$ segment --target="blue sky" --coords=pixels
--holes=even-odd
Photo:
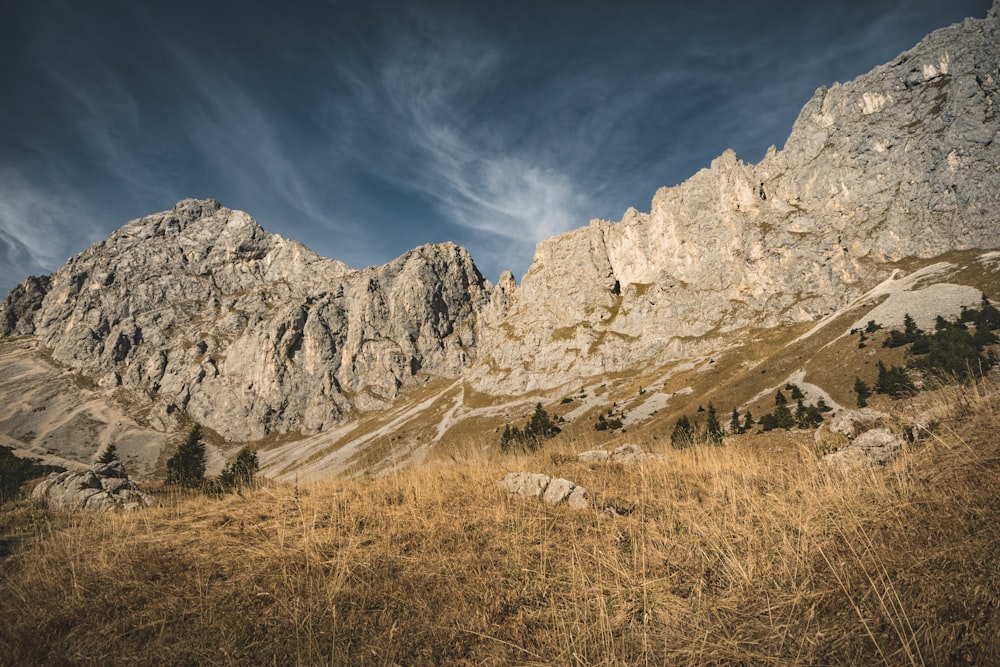
[[[770,144],[782,146],[800,109],[818,86],[853,78],[909,48],[930,31],[970,16],[985,16],[990,0],[873,0],[845,2],[693,2],[618,0],[611,2],[502,2],[313,0],[239,3],[33,0],[3,3],[0,16],[0,290],[4,294],[27,275],[50,272],[130,219],[167,209],[185,197],[212,198],[253,215],[264,227],[358,268],[387,261],[422,243],[452,241],[468,248],[487,279],[508,268],[519,278],[529,267],[535,241],[600,218],[618,219],[629,205],[645,211],[657,187],[680,183],[730,146],[745,161],[757,162]]]

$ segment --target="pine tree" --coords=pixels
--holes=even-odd
[[[723,440],[723,433],[721,425],[717,417],[716,409],[712,403],[709,403],[706,427],[707,436],[710,441],[716,444],[720,444]]]
[[[528,424],[525,429],[525,433],[540,438],[550,438],[561,431],[552,421],[547,413],[542,407],[541,403],[537,403],[535,410]]]
[[[251,486],[259,469],[259,462],[256,452],[244,446],[238,453],[234,461],[226,465],[219,477],[218,482],[222,491],[231,491]]]
[[[500,447],[501,445],[501,451],[506,452],[510,450],[512,445],[512,433],[511,428],[508,423],[505,428],[504,432],[501,438]]]
[[[856,378],[853,389],[857,396],[857,407],[867,407],[867,400],[871,395],[871,388],[864,382],[860,378]]]
[[[691,445],[694,429],[686,415],[682,415],[677,421],[671,436],[671,444],[676,448],[683,448]]]
[[[787,399],[780,389],[778,390],[775,396],[775,405],[778,406],[787,405]]]
[[[742,430],[745,432],[749,432],[752,428],[754,424],[754,420],[749,408],[745,414]]]
[[[731,416],[730,425],[729,425],[731,433],[736,434],[742,434],[743,430],[740,424],[739,414],[737,409],[734,407],[732,411]]]
[[[102,452],[96,463],[103,464],[107,464],[120,459],[119,458],[116,446],[113,442]]]
[[[201,439],[201,428],[196,424],[192,429],[184,443],[179,446],[177,450],[167,461],[167,472],[166,483],[193,488],[201,486],[203,482],[206,464],[205,446]]]

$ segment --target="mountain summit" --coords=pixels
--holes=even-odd
[[[32,334],[59,360],[108,388],[122,387],[148,395],[153,404],[151,422],[163,428],[172,425],[181,411],[229,439],[251,440],[275,431],[321,431],[359,411],[386,407],[403,388],[417,384],[422,373],[456,375],[469,363],[467,349],[475,350],[474,311],[486,302],[488,287],[466,251],[452,244],[422,246],[383,266],[356,271],[339,262],[321,258],[303,245],[264,231],[250,216],[212,201],[182,200],[171,210],[132,221],[43,280],[30,280],[14,290],[0,309],[3,335]]]

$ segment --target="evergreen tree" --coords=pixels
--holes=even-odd
[[[554,424],[547,413],[542,407],[541,403],[537,403],[535,410],[528,424],[525,428],[525,434],[533,437],[547,439],[559,433],[561,429]]]
[[[791,400],[797,400],[802,399],[805,397],[802,391],[797,385],[789,383],[786,387],[791,393]]]
[[[532,416],[523,429],[507,425],[501,439],[500,445],[502,451],[506,452],[510,451],[516,446],[529,451],[536,451],[540,446],[541,440],[553,437],[562,431],[552,420],[539,403],[538,403]]]
[[[167,461],[167,472],[166,483],[193,488],[199,486],[203,483],[206,464],[205,446],[201,439],[201,428],[196,424],[190,432],[185,442],[180,445],[177,450]]]
[[[731,416],[730,425],[729,425],[731,433],[736,434],[742,434],[743,430],[740,424],[739,414],[735,406],[732,411]]]
[[[793,414],[786,404],[781,404],[776,407],[773,413],[778,427],[786,429],[790,429],[795,426],[795,420]]]
[[[259,469],[259,462],[256,452],[244,446],[238,453],[234,461],[226,465],[219,477],[218,483],[222,491],[231,491],[250,486],[254,483],[254,479]]]
[[[783,393],[779,389],[775,396],[775,405],[778,406],[787,405],[787,399]]]
[[[113,442],[102,452],[96,463],[103,464],[107,464],[120,459],[119,458],[116,446]]]
[[[878,377],[875,386],[875,391],[878,393],[887,394],[896,399],[914,395],[918,391],[903,368],[894,366],[887,369],[882,361],[878,361]]]
[[[692,444],[694,429],[690,421],[685,414],[677,420],[671,436],[671,443],[673,447],[678,448],[688,447]]]
[[[857,407],[867,407],[867,400],[871,395],[871,388],[864,382],[860,378],[856,378],[853,389],[857,396]]]
[[[706,426],[706,431],[708,439],[715,444],[720,444],[723,439],[723,433],[721,425],[717,417],[716,409],[712,403],[709,402]]]
[[[742,430],[745,432],[749,432],[752,428],[754,424],[754,420],[749,408],[745,414]]]
[[[993,330],[1000,329],[1000,312],[987,297],[983,292],[980,307],[977,318],[975,321],[977,328]]]

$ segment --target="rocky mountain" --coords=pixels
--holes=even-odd
[[[619,223],[599,220],[538,244],[533,264],[519,288],[508,295],[508,309],[480,322],[479,356],[470,377],[479,388],[507,393],[557,386],[574,378],[625,370],[718,349],[739,329],[819,318],[856,297],[887,275],[883,263],[912,256],[931,257],[952,249],[1000,247],[1000,2],[985,19],[971,19],[934,32],[908,52],[849,83],[819,89],[802,110],[782,151],[771,149],[759,164],[744,164],[729,150],[683,184],[657,191],[648,214],[630,209]]]
[[[475,312],[487,302],[489,288],[466,251],[452,244],[422,246],[381,267],[356,271],[339,262],[322,258],[300,244],[266,232],[245,213],[224,208],[216,201],[184,200],[168,211],[132,221],[73,259],[49,277],[29,280],[14,290],[0,309],[3,335],[34,334],[56,359],[109,388],[121,386],[144,395],[155,406],[147,420],[155,427],[169,430],[182,412],[231,440],[256,440],[273,431],[318,432],[360,411],[388,406],[403,388],[419,383],[422,374],[456,375],[465,368],[476,345]]]
[[[262,229],[251,217],[211,201],[183,200],[171,210],[132,221],[46,277],[28,279],[0,305],[0,335],[33,337],[56,361],[130,403],[145,425],[165,432],[192,418],[230,440],[257,440],[271,433],[315,434],[393,405],[398,398],[435,378],[463,379],[481,393],[510,396],[636,369],[646,370],[695,355],[719,352],[747,329],[810,321],[831,314],[883,282],[899,259],[935,257],[951,250],[1000,248],[1000,1],[984,19],[971,19],[933,33],[908,52],[850,83],[820,89],[804,107],[782,151],[771,149],[759,164],[746,164],[728,151],[686,182],[657,192],[648,214],[629,209],[620,222],[599,221],[539,243],[532,266],[519,287],[507,272],[495,287],[484,280],[466,251],[452,244],[422,246],[381,267],[354,270]],[[456,402],[440,419],[438,438],[462,403],[465,390],[449,384],[439,394]],[[366,438],[387,435],[373,426]],[[423,408],[408,406],[407,419]]]

